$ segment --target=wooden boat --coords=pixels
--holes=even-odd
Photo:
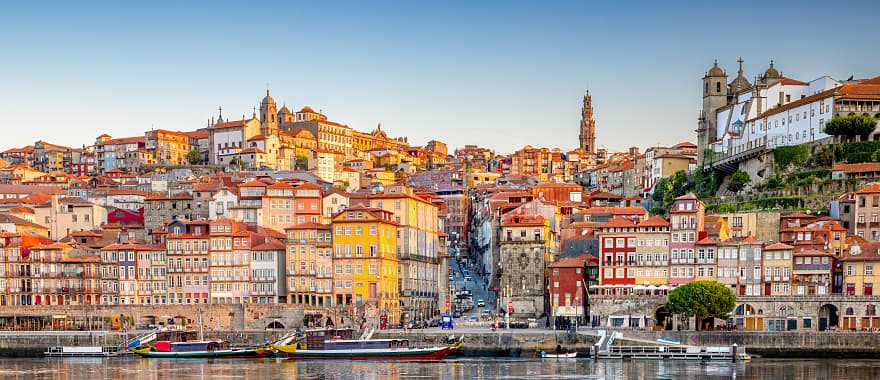
[[[130,351],[143,357],[154,358],[219,358],[242,357],[256,357],[268,355],[274,351],[265,347],[231,348],[227,342],[216,340],[203,340],[200,333],[198,339],[195,332],[172,328],[156,331],[133,340],[128,345]]]
[[[305,343],[293,335],[288,336],[269,346],[290,359],[303,360],[441,360],[450,354],[453,350],[460,348],[460,341],[454,346],[410,347],[408,339],[342,339],[352,335],[350,329],[337,330],[328,329],[307,331],[305,337]]]
[[[577,354],[576,352],[567,353],[553,354],[542,351],[540,354],[541,358],[550,359],[561,359],[576,358]]]
[[[265,348],[251,348],[233,349],[220,345],[214,346],[221,342],[209,341],[207,342],[187,342],[192,346],[203,346],[207,349],[189,350],[174,350],[174,348],[168,351],[158,350],[153,346],[131,349],[130,351],[143,357],[152,358],[232,358],[255,357],[265,356],[272,351]]]

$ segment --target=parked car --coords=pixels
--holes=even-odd
[[[468,319],[469,322],[478,322],[478,320],[479,320],[477,315],[471,315]]]
[[[485,307],[485,301],[482,299],[478,299],[477,302],[477,306],[480,307]]]
[[[471,281],[471,277],[468,275],[467,274],[464,278],[465,281],[469,282]]]

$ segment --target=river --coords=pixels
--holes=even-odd
[[[47,359],[41,358],[0,358],[0,378],[45,379],[194,379],[455,379],[572,379],[576,378],[599,379],[834,379],[863,380],[880,378],[880,360],[809,359],[755,359],[747,363],[638,360],[630,361],[610,360],[596,362],[586,359],[552,361],[535,359],[489,358],[468,358],[452,359],[440,362],[403,362],[289,361],[277,359],[190,360],[126,358],[85,358]]]

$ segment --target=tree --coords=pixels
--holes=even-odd
[[[229,167],[235,169],[242,170],[243,162],[239,157],[233,157],[229,162]]]
[[[727,189],[735,193],[738,193],[745,188],[746,185],[751,182],[750,176],[745,172],[741,170],[737,170],[736,172],[731,175],[730,180],[727,186]]]
[[[835,116],[825,124],[825,133],[835,136],[844,136],[850,139],[856,136],[861,136],[863,140],[867,140],[867,137],[873,132],[876,127],[876,120],[869,116],[865,115],[848,115],[846,116]]]
[[[728,287],[716,281],[695,281],[675,288],[669,293],[665,307],[670,313],[696,317],[698,330],[702,325],[702,321],[706,319],[723,318],[735,309],[736,297]]]
[[[193,149],[188,152],[186,156],[187,161],[192,165],[196,165],[201,164],[202,160],[202,156],[200,152],[196,149]]]

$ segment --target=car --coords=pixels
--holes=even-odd
[[[454,276],[450,275],[449,277],[449,281],[454,281]]]
[[[471,315],[468,319],[469,322],[478,322],[478,320],[479,320],[477,315]]]
[[[491,313],[491,311],[487,309],[485,309],[481,311],[481,316],[489,316]]]
[[[453,318],[459,318],[461,317],[461,313],[457,310],[453,312]]]
[[[481,299],[478,299],[477,302],[477,306],[480,307],[485,307],[486,305],[485,306],[485,301]]]
[[[469,282],[470,280],[471,282],[471,277],[468,275],[467,274],[464,278],[464,280]]]

